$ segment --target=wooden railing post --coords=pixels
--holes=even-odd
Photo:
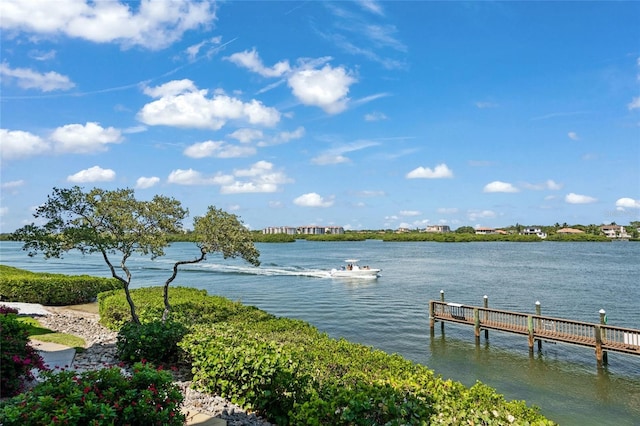
[[[440,293],[440,299],[443,304],[445,300],[444,291],[444,290],[441,290]],[[441,320],[441,332],[444,333],[444,321]]]
[[[529,350],[530,354],[533,354],[534,338],[534,332],[533,317],[530,315],[528,315],[528,342]]]
[[[596,358],[598,366],[602,366],[603,362],[602,338],[601,333],[601,329],[600,325],[595,325],[595,350]]]
[[[600,317],[600,324],[605,325],[607,322],[606,312],[603,308],[599,311]],[[602,363],[606,365],[608,362],[608,356],[606,351],[602,351],[602,349],[601,348],[602,353],[601,358]],[[600,336],[601,344],[603,339],[606,339],[606,330],[602,330],[601,331],[599,326],[598,329],[599,331],[600,329]],[[597,347],[596,350],[597,352]]]
[[[484,308],[487,309],[488,309],[488,296],[486,295],[484,295]],[[484,319],[485,323],[488,322],[488,311],[485,311],[484,314]],[[488,334],[488,328],[485,328],[485,339],[488,339],[489,335]]]
[[[473,309],[475,334],[476,344],[479,344],[480,340],[480,320],[478,307]]]
[[[430,300],[429,303],[429,312],[430,328],[432,332],[434,330],[435,322],[434,312],[435,306],[434,308],[435,302],[432,300]]]
[[[541,316],[541,305],[539,301],[536,301],[535,306],[536,304],[536,315]],[[538,351],[541,351],[542,349],[542,340],[540,339],[538,339]],[[538,319],[537,326],[538,329],[542,329],[542,325],[540,319]]]

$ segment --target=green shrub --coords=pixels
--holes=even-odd
[[[230,327],[202,327],[185,338],[180,344],[190,355],[194,374],[193,380],[199,389],[228,398],[234,403],[262,414],[279,424],[288,424],[289,411],[293,408],[296,401],[303,398],[308,378],[301,370],[294,356],[275,341],[263,341],[258,337]]]
[[[0,424],[7,426],[19,426],[53,424],[86,425],[140,425],[176,426],[184,424],[185,418],[180,409],[183,399],[182,393],[172,381],[172,376],[167,372],[154,369],[151,365],[137,363],[134,367],[133,374],[129,377],[124,376],[119,368],[115,367],[82,373],[78,376],[73,371],[63,371],[55,373],[43,373],[46,380],[27,393],[22,394],[0,404]]]
[[[319,425],[427,425],[432,414],[428,395],[417,393],[413,390],[399,388],[387,383],[368,383],[363,379],[350,386],[345,386],[342,382],[325,383],[318,392],[312,395],[309,400],[299,405],[292,411],[290,420],[292,424]]]
[[[0,397],[6,397],[16,395],[23,389],[25,382],[33,379],[32,369],[45,369],[42,359],[35,349],[29,344],[28,330],[28,326],[18,321],[17,316],[17,310],[0,304]]]
[[[169,297],[171,306],[170,319],[188,326],[199,324],[215,323],[223,321],[235,321],[252,322],[274,317],[272,315],[251,306],[245,306],[240,303],[218,296],[208,296],[206,290],[178,286],[169,288]],[[115,291],[101,293],[98,297],[98,304],[101,324],[113,330],[117,330],[132,319],[123,291]],[[132,290],[131,296],[136,306],[141,322],[149,322],[161,318],[164,308],[162,287],[148,287]]]
[[[94,277],[86,275],[72,276],[60,274],[36,273],[11,267],[0,265],[0,300],[12,302],[37,303],[49,306],[59,306],[86,303],[94,301],[100,292],[122,288],[118,280],[111,278]]]
[[[186,327],[179,323],[172,321],[167,321],[163,323],[160,319],[152,322],[138,324],[131,322],[124,325],[119,331],[116,345],[118,358],[123,361],[129,363],[138,362],[144,360],[163,365],[177,361],[179,358],[179,350],[177,343],[181,340],[187,331]]]

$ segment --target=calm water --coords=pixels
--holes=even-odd
[[[598,322],[600,309],[606,309],[609,324],[640,329],[640,243],[386,243],[379,241],[329,243],[299,241],[291,244],[258,244],[262,263],[261,268],[254,268],[239,261],[212,256],[205,262],[181,270],[174,284],[200,288],[262,309],[277,315],[305,320],[330,335],[373,346],[424,364],[443,376],[471,385],[479,380],[495,388],[509,399],[521,399],[540,407],[546,416],[564,425],[640,425],[640,357],[609,353],[609,366],[598,371],[593,350],[561,344],[543,343],[543,349],[530,358],[526,338],[493,332],[476,347],[473,328],[446,324],[444,336],[437,324],[434,338],[429,335],[428,300],[439,299],[442,289],[448,301],[482,306],[484,294],[493,308],[535,313],[535,301],[540,301],[543,314],[571,319]],[[70,254],[64,259],[28,258],[17,243],[3,241],[0,245],[0,263],[36,271],[109,276],[101,258]],[[132,287],[162,285],[170,273],[171,261],[194,258],[197,254],[194,244],[180,243],[172,246],[162,260],[131,259],[129,265],[134,273]],[[383,268],[383,275],[377,280],[346,281],[328,278],[325,271],[343,264],[346,258],[361,258],[361,263]]]

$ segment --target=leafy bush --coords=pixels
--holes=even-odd
[[[364,380],[357,382],[350,386],[345,386],[342,382],[325,383],[318,392],[313,394],[307,401],[299,405],[292,411],[290,420],[292,424],[319,425],[427,425],[432,412],[428,395],[421,395],[414,390],[404,389],[393,386],[389,383],[368,383]]]
[[[0,300],[12,302],[37,303],[49,306],[59,306],[86,303],[94,301],[99,293],[105,291],[118,289],[122,286],[116,279],[110,278],[94,277],[86,275],[72,276],[62,274],[36,273],[11,267],[0,265]]]
[[[215,323],[223,321],[260,321],[274,316],[251,306],[245,306],[240,303],[218,296],[208,296],[206,290],[176,286],[168,288],[171,307],[170,319],[188,326],[198,324]],[[116,290],[102,293],[98,297],[98,302],[101,324],[113,330],[117,330],[131,319],[130,311],[123,292]],[[149,287],[132,290],[131,296],[136,306],[141,322],[149,322],[161,318],[164,308],[162,287]]]
[[[44,370],[43,360],[33,347],[29,345],[28,331],[28,327],[17,320],[17,316],[18,310],[2,305],[0,308],[0,346],[2,349],[0,353],[0,396],[4,397],[16,395],[23,389],[25,382],[34,378],[32,372],[33,368]]]
[[[152,322],[139,324],[131,322],[127,323],[120,329],[117,339],[117,355],[120,360],[130,363],[146,360],[158,364],[165,364],[177,361],[179,357],[179,349],[177,344],[183,337],[187,331],[186,327],[179,323],[167,320],[164,324],[160,319]]]
[[[193,380],[198,383],[201,390],[220,395],[239,405],[265,415],[279,424],[287,424],[289,411],[294,407],[295,401],[303,398],[308,378],[300,369],[300,365],[290,353],[275,341],[263,341],[255,336],[230,327],[203,327],[186,337],[180,345],[190,352],[194,375]]]
[[[33,388],[30,392],[22,394],[0,404],[0,424],[7,426],[19,426],[52,424],[89,425],[141,425],[176,426],[184,424],[185,418],[180,409],[183,399],[182,393],[172,381],[172,377],[168,372],[156,370],[151,365],[138,363],[134,365],[133,373],[130,377],[124,376],[119,368],[115,367],[82,373],[78,377],[73,371],[63,371],[55,373],[42,373],[47,380]]]

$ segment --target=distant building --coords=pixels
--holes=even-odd
[[[547,236],[548,235],[539,228],[529,227],[530,228],[526,228],[519,234],[522,235],[535,235],[542,239],[546,238]]]
[[[432,226],[427,226],[424,232],[431,233],[446,233],[451,232],[450,226],[446,225],[430,225]]]
[[[484,227],[479,227],[475,229],[475,234],[480,235],[484,235],[495,234],[497,233],[496,229],[492,228]]]
[[[557,234],[582,234],[585,232],[583,231],[578,229],[570,228],[562,228],[556,231]]]
[[[608,238],[630,238],[626,231],[624,227],[620,225],[604,225],[599,228]]]
[[[340,226],[321,226],[312,225],[308,226],[291,227],[287,226],[271,227],[264,228],[262,232],[264,234],[283,234],[294,235],[298,234],[313,235],[336,234],[344,234],[345,232],[344,228]]]
[[[283,234],[294,235],[298,232],[297,231],[295,227],[279,226],[281,227],[268,227],[263,229],[263,234]]]

